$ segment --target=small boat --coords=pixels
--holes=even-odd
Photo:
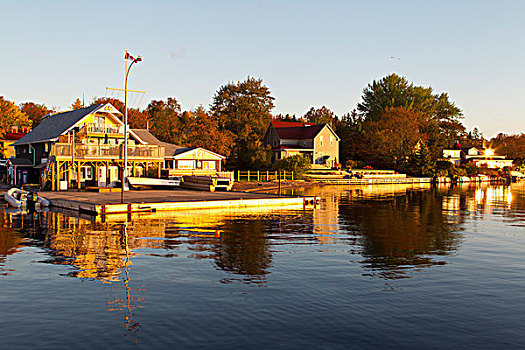
[[[127,177],[127,182],[131,188],[140,189],[160,189],[173,188],[180,187],[181,182],[181,178],[161,179],[156,178],[138,177]]]
[[[5,193],[4,198],[12,207],[17,208],[21,208],[27,205],[28,198],[31,194],[30,192],[26,191],[16,188],[12,188]],[[46,199],[40,196],[36,196],[36,200],[35,207],[46,207],[50,205],[50,202]]]

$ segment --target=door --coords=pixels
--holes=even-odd
[[[107,174],[105,165],[100,167],[98,167],[98,187],[106,187],[107,185]]]
[[[109,183],[111,187],[115,187],[116,185],[119,180],[118,172],[119,168],[116,166],[110,166],[108,167]]]

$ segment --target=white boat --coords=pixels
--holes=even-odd
[[[180,186],[181,182],[181,178],[164,179],[141,177],[127,177],[127,180],[130,186],[131,187],[137,189],[142,189],[163,188],[175,188]]]
[[[12,188],[5,193],[4,198],[12,207],[17,208],[21,208],[26,206],[28,198],[31,192],[26,191],[16,188]],[[50,205],[49,201],[43,197],[37,196],[36,207],[46,207]]]

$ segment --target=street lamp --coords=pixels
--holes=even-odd
[[[124,124],[124,168],[122,172],[121,191],[121,203],[124,203],[124,196],[125,180],[127,177],[127,168],[128,160],[127,162],[128,154],[128,132],[127,128],[128,124],[127,101],[127,96],[128,88],[127,90],[128,78],[132,65],[143,60],[140,55],[136,58],[132,56],[126,51],[125,55],[126,65],[125,87],[124,92],[125,90],[125,98],[124,105],[125,103]],[[127,60],[131,60],[132,62],[128,68],[127,66]]]

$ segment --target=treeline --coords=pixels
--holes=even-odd
[[[227,157],[226,167],[230,169],[266,169],[270,168],[271,150],[263,147],[262,140],[269,123],[273,119],[329,124],[341,139],[339,164],[359,167],[370,166],[374,168],[393,169],[415,175],[432,175],[436,168],[436,161],[442,156],[442,149],[457,143],[481,146],[486,141],[477,129],[467,132],[462,122],[462,112],[449,97],[447,93],[435,93],[431,87],[416,86],[405,78],[393,73],[369,84],[364,88],[361,99],[354,110],[339,116],[325,106],[318,108],[312,107],[303,116],[272,114],[275,98],[260,79],[249,77],[243,81],[225,84],[217,90],[209,107],[199,106],[193,110],[183,111],[175,97],[164,100],[152,100],[144,110],[128,108],[128,121],[132,128],[148,128],[160,140],[188,147],[204,147]],[[18,106],[2,99],[2,106],[7,103],[12,105],[8,115],[16,115],[19,121],[37,126],[45,115],[53,111],[42,104],[27,102]],[[491,141],[511,157],[525,159],[525,136],[500,135]],[[108,102],[124,113],[124,103],[116,98],[94,98],[90,105]],[[71,107],[75,109],[84,106],[78,98]],[[3,107],[0,111],[0,123],[7,119]],[[13,105],[18,112],[12,110]],[[16,120],[9,116],[8,120]]]

